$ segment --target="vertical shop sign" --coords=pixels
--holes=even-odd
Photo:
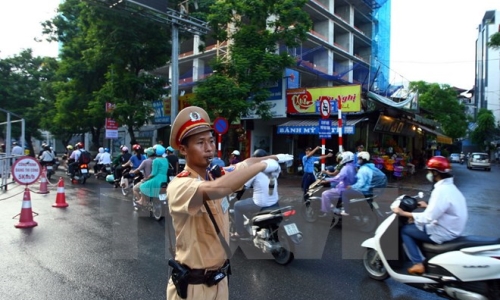
[[[106,118],[105,121],[105,138],[110,139],[114,139],[118,138],[118,124],[114,119],[110,118]],[[115,106],[114,104],[107,102],[106,105],[105,110],[106,114],[108,114],[112,112]]]

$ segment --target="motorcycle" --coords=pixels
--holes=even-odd
[[[380,210],[379,206],[375,199],[378,195],[373,195],[368,197],[352,199],[350,201],[350,216],[348,217],[348,226],[362,232],[370,232],[374,231],[378,224],[380,219],[384,219],[384,216]],[[323,173],[316,181],[311,184],[307,192],[303,197],[303,203],[301,209],[301,216],[308,222],[313,223],[317,221],[321,213],[321,194],[324,190],[325,187],[330,189],[330,185],[325,185],[321,182],[327,177]],[[331,205],[331,214],[328,216],[332,218],[330,225],[330,229],[342,223],[342,217],[341,213],[342,207],[342,202],[340,198],[336,206]]]
[[[275,262],[281,265],[286,265],[294,260],[294,245],[302,243],[303,237],[296,224],[289,222],[289,217],[293,216],[296,212],[291,206],[280,207],[277,203],[273,206],[265,208],[259,212],[252,216],[245,216],[244,226],[251,238],[244,241],[241,238],[240,242],[247,242],[252,244],[264,253],[271,253],[274,258]],[[236,232],[234,217],[234,204],[244,194],[240,191],[229,196],[229,201],[230,207],[229,211],[230,223],[230,233],[233,234]]]
[[[371,278],[381,281],[390,277],[395,280],[449,299],[500,299],[500,242],[500,238],[495,238],[479,236],[462,236],[456,239],[442,244],[422,243],[420,248],[426,259],[424,263],[427,272],[420,276],[404,274],[406,270],[404,252],[402,242],[398,245],[400,249],[396,261],[387,256],[394,252],[394,241],[398,239],[394,234],[394,229],[408,220],[393,213],[381,223],[375,232],[375,236],[363,242],[362,247],[366,248],[363,260],[364,267]],[[422,198],[424,193],[420,192],[418,196],[400,195],[390,207],[399,207],[406,211],[411,211],[417,208],[417,197]]]
[[[167,205],[167,196],[166,191],[168,183],[166,182],[161,183],[158,197],[149,197],[149,202],[146,206],[137,205],[136,208],[139,212],[149,212],[149,216],[154,218],[155,220],[160,221],[164,216],[164,206]],[[133,201],[134,205],[136,203]]]
[[[85,184],[87,179],[90,178],[89,168],[88,164],[80,164],[74,167],[76,168],[74,176],[71,177],[72,181],[70,181],[74,184],[76,183]]]
[[[108,175],[113,174],[113,169],[111,165],[112,164],[105,164],[100,171],[95,174],[95,177],[96,179],[103,178],[105,179]]]

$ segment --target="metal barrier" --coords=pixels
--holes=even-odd
[[[11,176],[11,166],[15,159],[21,156],[13,155],[7,155],[4,153],[0,153],[0,189],[5,190],[7,190],[8,183],[9,184],[15,183],[14,182]],[[10,178],[10,183],[9,181]]]

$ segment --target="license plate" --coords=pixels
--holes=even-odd
[[[374,202],[372,202],[372,204],[375,209],[379,209],[379,207],[378,203]]]
[[[111,172],[111,168],[110,167],[106,167],[106,171]]]
[[[47,170],[53,170],[53,167],[51,166],[47,166]]]
[[[84,174],[88,173],[88,170],[86,169],[81,169],[81,173]]]
[[[291,223],[284,226],[284,228],[288,236],[291,236],[300,233],[300,232],[297,227],[295,223]]]

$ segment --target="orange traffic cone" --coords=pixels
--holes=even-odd
[[[39,225],[33,219],[33,214],[31,206],[31,200],[29,190],[28,188],[25,188],[24,196],[23,199],[22,210],[21,210],[19,223],[14,226],[17,228],[28,228],[33,227]]]
[[[41,194],[45,194],[49,193],[47,183],[47,176],[46,178],[47,170],[45,166],[42,171],[42,173],[40,183],[40,189],[39,193]]]
[[[64,185],[64,181],[62,177],[60,177],[58,184],[57,191],[56,202],[51,206],[59,208],[64,208],[68,206],[65,199]]]

